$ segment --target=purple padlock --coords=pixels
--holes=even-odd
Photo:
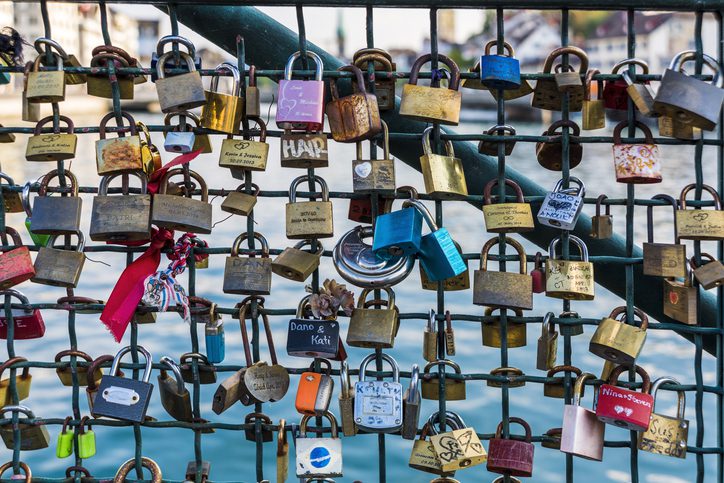
[[[296,59],[301,57],[301,52],[297,51],[290,56],[285,67],[284,78],[280,81],[276,119],[277,126],[282,129],[289,130],[304,130],[310,132],[321,131],[323,127],[324,99],[324,83],[322,79],[323,65],[322,60],[316,53],[308,51],[306,55],[316,63],[315,80],[292,80],[292,73],[293,65]]]

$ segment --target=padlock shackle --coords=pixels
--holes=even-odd
[[[429,126],[423,131],[422,138],[422,142],[424,155],[429,156],[435,154],[432,149],[430,141],[430,136],[433,131],[433,126]],[[452,141],[448,139],[445,141],[446,157],[455,157],[454,147]]]
[[[680,382],[676,379],[670,376],[664,376],[655,380],[652,384],[651,389],[651,393],[654,399],[652,409],[653,413],[655,410],[657,392],[661,385],[665,383],[680,385]],[[677,390],[677,419],[684,419],[686,406],[686,395],[684,390]]]
[[[29,181],[24,184],[21,194],[21,202],[23,206],[25,212],[28,218],[32,217],[32,207],[30,201],[31,184]]]
[[[63,71],[63,57],[59,54],[54,52],[50,54],[56,59],[56,67],[59,67],[54,71]],[[32,68],[32,72],[38,72],[40,68],[41,59],[45,56],[44,52],[43,54],[37,56],[33,64]]]
[[[554,136],[561,137],[563,132],[559,133],[555,131],[567,127],[572,130],[571,136],[580,136],[580,127],[575,122],[568,120],[560,120],[552,123],[548,128],[543,134],[543,136]],[[546,142],[556,142],[558,141],[552,140]]]
[[[307,50],[305,55],[315,63],[315,81],[322,81],[323,67],[323,62],[320,56],[311,50]],[[292,80],[293,63],[302,56],[301,51],[295,51],[288,59],[284,69],[284,80]]]
[[[78,350],[69,349],[58,352],[55,356],[54,360],[56,363],[60,362],[63,357],[70,356],[74,356],[79,357],[83,359],[88,363],[92,363],[93,361],[92,357],[86,353]]]
[[[175,117],[179,117],[179,120],[183,122],[184,127],[187,128],[186,124],[186,118],[190,119],[195,122],[195,127],[200,127],[200,121],[197,115],[192,112],[188,111],[169,112],[164,118],[164,126],[171,126],[170,121]],[[181,126],[181,122],[180,124],[176,125],[173,130],[179,130]],[[193,131],[193,126],[190,130]],[[189,129],[184,130],[189,131]]]
[[[555,59],[565,54],[572,55],[579,58],[580,63],[579,72],[586,72],[588,69],[588,57],[584,50],[574,46],[568,46],[564,47],[561,47],[554,50],[549,54],[545,61],[543,69],[543,73],[551,73],[551,69],[553,68],[553,63]]]
[[[349,373],[349,369],[347,361],[341,361],[340,366],[340,379],[341,383],[340,396],[342,398],[350,398],[351,383]]]
[[[542,322],[541,331],[541,338],[547,334],[551,334],[555,333],[555,323],[551,321],[554,316],[554,312],[547,312],[544,317]]]
[[[157,43],[156,49],[156,53],[159,58],[165,53],[163,48],[166,44],[170,43],[174,43],[182,45],[186,47],[189,55],[192,57],[195,57],[196,51],[194,44],[188,38],[178,35],[168,35],[161,37]],[[170,51],[173,53],[173,50]]]
[[[423,374],[430,374],[430,370],[433,366],[437,366],[441,364],[452,367],[454,371],[454,373],[458,374],[462,374],[460,366],[455,362],[451,360],[447,359],[441,359],[429,362],[424,366]],[[439,375],[439,370],[438,373]]]
[[[241,245],[244,241],[248,240],[249,236],[248,232],[242,232],[234,241],[231,250],[231,257],[238,257]],[[257,240],[261,243],[262,258],[269,258],[269,245],[267,240],[261,233],[257,232],[253,232],[253,238]],[[249,255],[254,259],[255,254]]]
[[[131,171],[133,172],[122,173],[118,173],[102,176],[101,179],[98,190],[98,196],[108,196],[108,187],[112,180],[120,176],[129,175],[137,177],[141,183],[141,194],[145,195],[149,192],[147,191],[148,179],[146,173],[139,171]]]
[[[590,379],[595,380],[596,376],[593,374],[588,372],[584,372],[577,375],[574,386],[573,399],[573,406],[580,406],[580,402],[583,392],[584,384],[586,380]],[[596,405],[594,401],[594,409]]]
[[[673,219],[674,227],[675,243],[679,243],[678,235],[676,237],[677,229],[676,213],[677,211],[677,202],[673,197],[667,194],[657,194],[650,199],[655,200],[661,200],[666,201],[672,205],[673,213],[674,214]],[[653,214],[653,205],[649,205],[647,208],[647,243],[654,243]]]
[[[253,365],[251,351],[245,322],[247,309],[251,307],[252,300],[257,299],[257,305],[263,308],[263,298],[260,302],[257,297],[252,296],[244,299],[239,305],[239,312],[240,326],[247,368]],[[269,322],[268,315],[264,312],[260,313],[264,327],[265,335],[267,339],[267,344],[269,348],[270,358],[272,365],[277,365],[277,357],[274,345],[271,328]]]
[[[380,353],[379,356],[381,360],[389,363],[392,369],[393,373],[393,382],[399,382],[399,367],[397,363],[393,357],[388,354],[384,353]],[[377,353],[372,353],[365,357],[362,361],[360,366],[359,375],[359,382],[366,382],[366,373],[367,367],[369,363],[377,358]]]
[[[499,367],[491,370],[490,375],[496,376],[507,377],[517,377],[525,375],[522,370],[518,368],[512,367]]]
[[[289,192],[289,203],[296,203],[296,192],[299,184],[305,181],[309,181],[311,178],[315,183],[319,184],[322,190],[322,202],[329,202],[329,193],[328,186],[326,182],[322,177],[315,175],[311,177],[307,175],[303,175],[294,179],[290,185]]]
[[[118,119],[115,112],[110,112],[101,119],[99,126],[99,131],[100,139],[106,139],[106,125],[111,119],[116,120]],[[121,121],[125,118],[129,123],[129,130],[131,136],[137,136],[138,134],[136,127],[136,122],[132,115],[125,111],[120,111]],[[125,132],[118,132],[119,137],[125,137]],[[122,123],[119,125],[117,120],[116,125],[120,128],[124,127]]]
[[[45,54],[45,52],[41,46],[46,45],[52,49],[55,49],[60,56],[66,61],[69,57],[65,50],[61,46],[58,42],[50,38],[39,37],[34,40],[34,48],[38,54]]]
[[[378,55],[383,57],[391,62],[392,58],[388,51],[378,48],[371,47],[365,48],[357,50],[353,55],[353,62],[365,55]]]
[[[182,375],[180,369],[179,365],[169,356],[162,356],[159,360],[159,362],[173,372],[174,376],[176,380],[178,394],[183,394],[185,387]],[[166,370],[162,368],[161,370],[162,374],[166,372]]]
[[[507,311],[513,311],[515,317],[523,317],[523,313],[522,309],[515,309],[508,307],[504,308],[500,307],[486,307],[485,311],[484,312],[484,316],[492,316],[493,312],[498,311],[502,313],[503,309],[505,309],[507,315]]]
[[[581,369],[575,366],[569,365],[558,365],[547,371],[547,377],[552,377],[556,374],[562,372],[570,372],[574,373],[578,377],[580,377],[582,373]]]
[[[515,249],[519,256],[519,274],[527,274],[527,258],[523,246],[515,239],[505,236],[504,239],[506,244],[508,244]],[[484,245],[481,251],[481,255],[480,270],[487,271],[487,266],[489,251],[495,245],[500,243],[500,240],[497,236],[488,240]]]
[[[0,296],[10,295],[12,297],[18,298],[21,302],[23,304],[29,304],[29,299],[22,293],[19,290],[15,289],[6,289],[1,291],[0,292]],[[31,310],[33,309],[28,309]]]
[[[54,121],[54,116],[48,116],[38,121],[34,129],[33,135],[40,136],[42,127],[46,124]],[[66,123],[66,134],[74,134],[74,124],[72,120],[68,117],[63,115],[58,116],[58,120]],[[53,134],[60,134],[60,126],[58,125],[53,128]]]
[[[151,375],[153,362],[151,354],[142,346],[138,345],[135,348],[145,357],[145,367],[142,381],[145,383],[149,383]],[[132,347],[129,345],[119,350],[113,359],[113,362],[110,371],[110,376],[116,376],[119,369],[120,363],[123,356],[131,351]],[[90,370],[88,374],[91,374]]]
[[[451,90],[458,91],[460,84],[460,73],[459,66],[450,58],[441,54],[437,54],[437,60],[448,67],[450,71],[450,79],[448,85],[448,89]],[[416,59],[410,70],[409,84],[416,85],[421,67],[428,62],[431,62],[432,58],[432,54],[425,54]]]
[[[162,483],[162,473],[161,469],[155,461],[147,457],[142,457],[141,461],[141,465],[149,470],[152,476],[151,483]],[[135,458],[131,458],[122,465],[118,470],[113,480],[113,483],[126,483],[126,477],[132,469],[136,467],[136,462]]]
[[[76,252],[83,253],[85,246],[85,238],[82,231],[78,231],[75,233],[78,238],[78,242],[76,246]],[[45,246],[48,248],[54,248],[54,244],[59,236],[70,236],[68,235],[60,235],[54,234],[49,236],[48,240]]]
[[[499,181],[497,178],[493,178],[485,185],[483,194],[484,196],[484,205],[492,204],[491,194],[493,188],[499,185]],[[519,185],[513,180],[506,178],[504,182],[506,186],[510,187],[514,190],[516,197],[516,203],[525,203],[523,192]],[[498,201],[502,203],[507,203],[504,199]],[[512,134],[516,134],[514,128]],[[511,127],[509,126],[504,126],[504,128]],[[487,134],[491,134],[489,130]]]
[[[333,413],[326,411],[320,415],[314,416],[308,414],[304,415],[300,421],[299,428],[299,437],[306,438],[306,433],[307,425],[309,421],[312,417],[322,417],[327,419],[330,423],[331,433],[331,437],[334,439],[338,438],[338,426],[337,421]]]
[[[653,145],[654,144],[653,135],[650,129],[647,125],[640,121],[636,120],[634,123],[635,128],[639,129],[644,133],[645,143]],[[622,144],[621,133],[624,128],[629,126],[628,120],[623,120],[616,125],[613,132],[613,137],[614,145],[618,145]]]
[[[311,306],[311,301],[312,293],[303,297],[298,304],[295,316],[298,319],[304,319],[304,313],[307,306]]]
[[[387,58],[384,55],[372,53],[369,53],[353,58],[353,62],[355,66],[363,70],[364,74],[370,61],[375,62],[381,64],[385,68],[387,72],[393,72],[392,62]]]
[[[638,365],[634,365],[635,372],[641,376],[642,380],[642,393],[650,394],[651,384],[650,378],[647,372],[642,367]],[[608,383],[609,384],[614,386],[617,385],[619,376],[625,371],[631,369],[631,365],[624,364],[618,366],[613,370],[609,376]]]
[[[454,430],[464,429],[464,425],[462,422],[462,420],[458,414],[448,410],[449,411],[445,411],[445,415],[444,426],[452,428]],[[430,425],[430,431],[433,435],[438,433],[437,429],[434,427],[435,423],[440,423],[440,411],[435,411],[427,418],[426,425]]]
[[[580,179],[576,177],[570,176],[569,179],[569,183],[577,184],[579,187],[575,195],[582,197],[581,198],[585,197],[586,190],[585,185]],[[561,192],[563,189],[563,178],[556,183],[554,187],[553,192]],[[569,188],[566,190],[571,190],[574,188]]]
[[[104,301],[87,297],[75,296],[65,296],[57,299],[56,303],[60,305],[83,304],[104,304]],[[72,308],[68,308],[65,310],[73,310]]]
[[[420,398],[419,394],[419,390],[420,370],[419,365],[415,363],[412,365],[411,372],[410,382],[405,401],[409,403],[414,404]]]
[[[411,207],[417,210],[422,216],[431,232],[435,232],[439,229],[437,225],[433,219],[431,214],[425,205],[420,201],[416,199],[411,199],[403,201],[403,208]]]
[[[67,468],[65,474],[66,474],[66,478],[73,478],[70,473],[79,473],[83,474],[85,478],[91,478],[92,476],[90,472],[87,468],[80,466],[75,465],[77,466],[71,466]]]
[[[119,67],[115,64],[119,64],[120,68],[130,68],[131,59],[126,52],[126,56],[110,51],[103,51],[93,54],[90,63],[90,68],[99,67],[103,68],[107,67],[109,61],[113,61],[115,69]]]
[[[324,371],[325,375],[330,376],[331,378],[332,368],[331,362],[327,359],[318,357],[315,357],[313,361],[310,364],[308,370],[310,372],[316,373],[314,366],[317,361],[321,366],[325,366],[326,369],[323,368],[320,370]]]
[[[89,431],[92,430],[92,426],[91,419],[88,415],[82,417],[79,423],[79,430],[81,435],[86,433],[85,432],[85,427],[87,426]],[[89,471],[84,468],[81,468],[87,472]]]
[[[42,178],[38,192],[38,196],[46,196],[49,183],[53,178],[60,177],[59,169],[54,169],[49,172]],[[79,189],[78,182],[76,177],[70,170],[66,169],[64,171],[64,175],[68,177],[73,197],[77,197]],[[65,192],[61,195],[64,196]]]
[[[383,155],[385,160],[390,160],[389,139],[389,131],[387,123],[383,120],[379,120],[383,131]],[[356,141],[356,152],[357,160],[362,160],[363,153],[362,152],[362,141]],[[414,188],[407,186],[403,188],[415,189]],[[414,194],[417,194],[416,190]]]
[[[267,132],[267,125],[264,120],[260,117],[256,116],[249,116],[246,121],[251,121],[255,123],[259,128],[259,142],[264,143],[266,142]],[[244,129],[242,132],[244,140],[251,140],[252,138],[250,131],[250,129]],[[233,135],[229,134],[227,138],[229,139],[233,139]]]
[[[493,46],[497,46],[499,43],[497,39],[489,40],[485,45],[484,50],[484,55],[491,55],[490,53]],[[507,56],[513,58],[515,57],[515,52],[511,44],[506,41],[503,41],[504,51],[507,51]],[[493,55],[500,55],[498,54],[492,54]]]
[[[585,262],[589,262],[588,253],[588,249],[583,240],[578,237],[574,235],[570,234],[568,240],[578,247],[580,253],[581,261]],[[548,248],[549,254],[549,259],[553,260],[557,260],[555,251],[557,246],[561,241],[561,237],[560,236],[551,240]]]
[[[305,239],[296,243],[294,246],[295,249],[301,250],[302,247],[308,245],[312,248],[313,241],[310,239]],[[318,248],[316,252],[308,252],[311,253],[321,256],[324,250],[321,241],[317,240],[317,244]]]
[[[671,70],[681,72],[684,64],[689,61],[696,61],[699,54],[698,54],[696,50],[686,50],[677,54],[672,60],[668,67]],[[721,88],[724,86],[724,77],[722,77],[721,69],[717,61],[711,56],[701,53],[702,62],[710,68],[714,72],[714,76],[712,80],[712,85]]]
[[[391,287],[386,286],[379,289],[383,291],[387,294],[387,306],[389,310],[393,310],[395,307],[395,294]],[[365,307],[366,298],[372,291],[378,289],[369,288],[364,288],[358,298],[357,308],[360,309]]]
[[[196,352],[188,352],[190,353],[185,353],[181,355],[180,360],[180,364],[182,365],[186,363],[191,359],[195,359],[200,360],[202,364],[207,365],[211,365],[207,357],[203,354]]]
[[[509,424],[514,423],[521,425],[524,429],[525,433],[525,443],[531,443],[531,429],[529,425],[526,421],[521,418],[517,417],[509,417],[508,421]],[[502,439],[503,420],[498,425],[496,430],[495,437],[497,439]]]
[[[709,260],[709,262],[698,265],[696,260],[696,256],[694,254],[689,260],[689,264],[692,270],[695,270],[706,264],[718,261],[714,257],[708,253],[705,253],[705,252],[700,254],[700,258],[704,260]]]
[[[166,193],[169,179],[177,175],[184,176],[184,169],[179,167],[168,170],[163,176],[160,182],[159,194],[165,195]],[[188,170],[189,177],[194,179],[199,183],[199,187],[201,190],[201,202],[208,202],[208,187],[202,176],[193,170]],[[189,192],[189,198],[191,197]]]
[[[212,75],[210,83],[210,91],[215,92],[217,91],[221,72],[229,72],[232,76],[232,86],[231,93],[227,95],[239,97],[241,90],[241,75],[237,66],[229,62],[223,62],[214,68],[214,75]]]
[[[94,374],[97,370],[100,370],[100,366],[106,363],[114,361],[114,356],[109,354],[105,354],[100,356],[93,360],[89,366],[86,374],[87,382],[87,389],[89,392],[97,389],[97,385],[95,381]],[[119,375],[123,373],[119,373]]]
[[[166,79],[165,69],[165,65],[171,58],[175,56],[175,53],[171,51],[165,53],[158,57],[156,65],[156,73],[159,80]],[[184,52],[179,52],[178,55],[186,64],[188,69],[188,73],[196,72],[196,69],[194,59],[188,54]]]
[[[711,194],[715,203],[715,210],[722,210],[722,202],[716,190],[710,185],[702,184],[701,189]],[[686,196],[692,189],[696,189],[697,187],[695,183],[693,183],[685,186],[682,190],[679,201],[681,211],[686,209]]]
[[[151,135],[149,130],[147,126],[141,121],[136,121],[135,123],[137,131],[140,134],[138,135],[143,134],[145,138],[145,142],[150,145],[152,144]]]
[[[258,197],[258,196],[261,192],[259,186],[255,183],[251,183],[252,193],[251,191],[251,196]],[[241,193],[245,193],[245,190],[246,186],[244,182],[237,187],[235,191]]]
[[[489,128],[485,133],[488,135],[504,135],[502,134],[495,134],[502,132],[508,132],[512,136],[516,135],[516,130],[513,126],[509,125],[502,125],[498,124]]]
[[[436,332],[437,330],[436,317],[436,313],[434,309],[429,309],[427,323],[427,328],[429,332]]]
[[[586,73],[584,81],[584,100],[588,101],[592,101],[591,96],[591,85],[593,81],[593,77],[600,74],[600,71],[597,69],[589,69]],[[600,78],[596,81],[597,83],[597,100],[602,100],[603,90],[603,82]]]
[[[18,461],[18,465],[23,471],[25,475],[25,483],[31,483],[32,479],[32,473],[28,465],[22,461]],[[0,477],[9,469],[13,467],[14,463],[13,461],[9,461],[0,466]]]
[[[35,418],[33,411],[27,406],[18,404],[19,405],[8,405],[0,408],[0,416],[4,416],[8,412],[12,412],[10,413],[16,412],[23,413],[26,417],[30,419]]]
[[[355,76],[356,83],[353,83],[353,89],[355,93],[367,94],[363,74],[360,68],[351,64],[347,64],[337,69],[338,72],[350,72]],[[332,80],[330,83],[330,91],[332,100],[338,100],[339,97],[336,80]]]
[[[6,225],[4,231],[0,233],[0,237],[1,235],[4,242],[9,235],[13,243],[16,247],[20,247],[24,245],[23,244],[21,238],[19,234],[15,229],[11,227]]]
[[[637,58],[631,58],[620,61],[613,66],[611,74],[615,75],[620,71],[622,67],[627,67],[632,65],[641,67],[642,71],[642,75],[647,75],[649,72],[649,65],[645,60]]]
[[[621,323],[626,316],[626,306],[620,306],[613,309],[608,318],[621,321]],[[634,315],[639,317],[641,321],[641,330],[647,330],[649,323],[648,316],[638,307],[634,307]]]
[[[597,197],[596,202],[596,216],[601,216],[601,207],[604,201],[608,199],[607,195],[603,194],[602,194]],[[605,207],[605,215],[610,216],[610,204],[606,204]]]
[[[20,363],[27,362],[26,358],[18,356],[15,356],[3,362],[0,366],[0,378],[3,372],[7,369],[11,369],[14,364]],[[22,377],[27,377],[29,373],[29,367],[25,366],[22,370]]]

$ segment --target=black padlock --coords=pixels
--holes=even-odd
[[[334,320],[304,318],[311,296],[307,296],[300,301],[295,318],[289,321],[287,344],[287,352],[290,356],[320,358],[336,360],[346,360],[346,352],[340,338],[340,333],[339,323]]]

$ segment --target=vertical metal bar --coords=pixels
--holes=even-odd
[[[716,289],[717,305],[717,311],[716,326],[719,330],[716,346],[716,361],[717,387],[721,387],[724,383],[724,363],[722,327],[722,313],[724,313],[724,292],[721,286]],[[716,148],[717,154],[717,192],[721,194],[724,190],[724,145],[720,144],[724,138],[724,113],[720,112],[718,125],[716,131],[717,139],[720,143]],[[720,393],[716,393],[717,417],[717,447],[722,448],[724,444],[724,396]],[[720,66],[724,64],[724,23],[722,19],[722,11],[715,13],[718,40],[717,45],[717,59]],[[716,454],[717,462],[717,477],[720,482],[724,476],[724,456],[721,451]],[[717,242],[717,259],[721,261],[724,257],[723,242]]]

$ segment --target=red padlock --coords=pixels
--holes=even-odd
[[[10,236],[16,248],[0,254],[0,289],[6,289],[19,284],[35,276],[35,271],[28,247],[24,246],[18,233],[15,229],[6,226],[2,238],[3,245],[7,245],[7,236]]]
[[[542,256],[541,252],[537,252],[535,256],[534,268],[531,272],[532,282],[532,289],[533,293],[541,293],[545,292],[546,280],[545,271],[544,267],[542,263]]]
[[[43,336],[45,332],[45,326],[43,318],[39,309],[16,309],[11,309],[14,327],[14,339],[26,339],[39,338]],[[0,306],[0,339],[7,339],[8,326],[4,310]],[[12,289],[0,291],[0,296],[8,295],[19,299],[21,304],[29,304],[29,300],[19,291]]]
[[[620,365],[611,372],[608,383],[601,386],[599,390],[596,412],[598,419],[606,423],[634,431],[646,431],[649,425],[654,399],[650,393],[650,379],[648,373],[638,365],[634,366],[635,370],[642,378],[642,392],[637,392],[616,386],[620,374],[632,366]]]
[[[527,422],[520,418],[516,417],[509,417],[509,423],[517,423],[524,427],[525,433],[525,441],[509,439],[503,439],[501,435],[504,422],[500,422],[497,428],[495,436],[489,443],[487,470],[491,472],[514,476],[528,477],[532,476],[534,453],[534,446],[531,442],[531,429]]]
[[[372,213],[372,195],[369,195],[363,198],[356,198],[350,199],[350,202],[348,214],[348,219],[361,223],[372,223],[373,218]],[[389,213],[391,209],[394,198],[383,197],[379,196],[378,199],[378,215]]]
[[[607,109],[620,110],[627,110],[629,95],[627,91],[629,84],[623,79],[619,79],[614,81],[606,81],[603,92],[604,107]],[[642,67],[642,74],[645,75],[649,72],[648,64],[644,61],[640,59],[626,59],[614,65],[612,70],[612,74],[617,74],[622,67],[628,68],[629,65],[636,65]],[[649,84],[649,81],[645,81],[644,84]]]

